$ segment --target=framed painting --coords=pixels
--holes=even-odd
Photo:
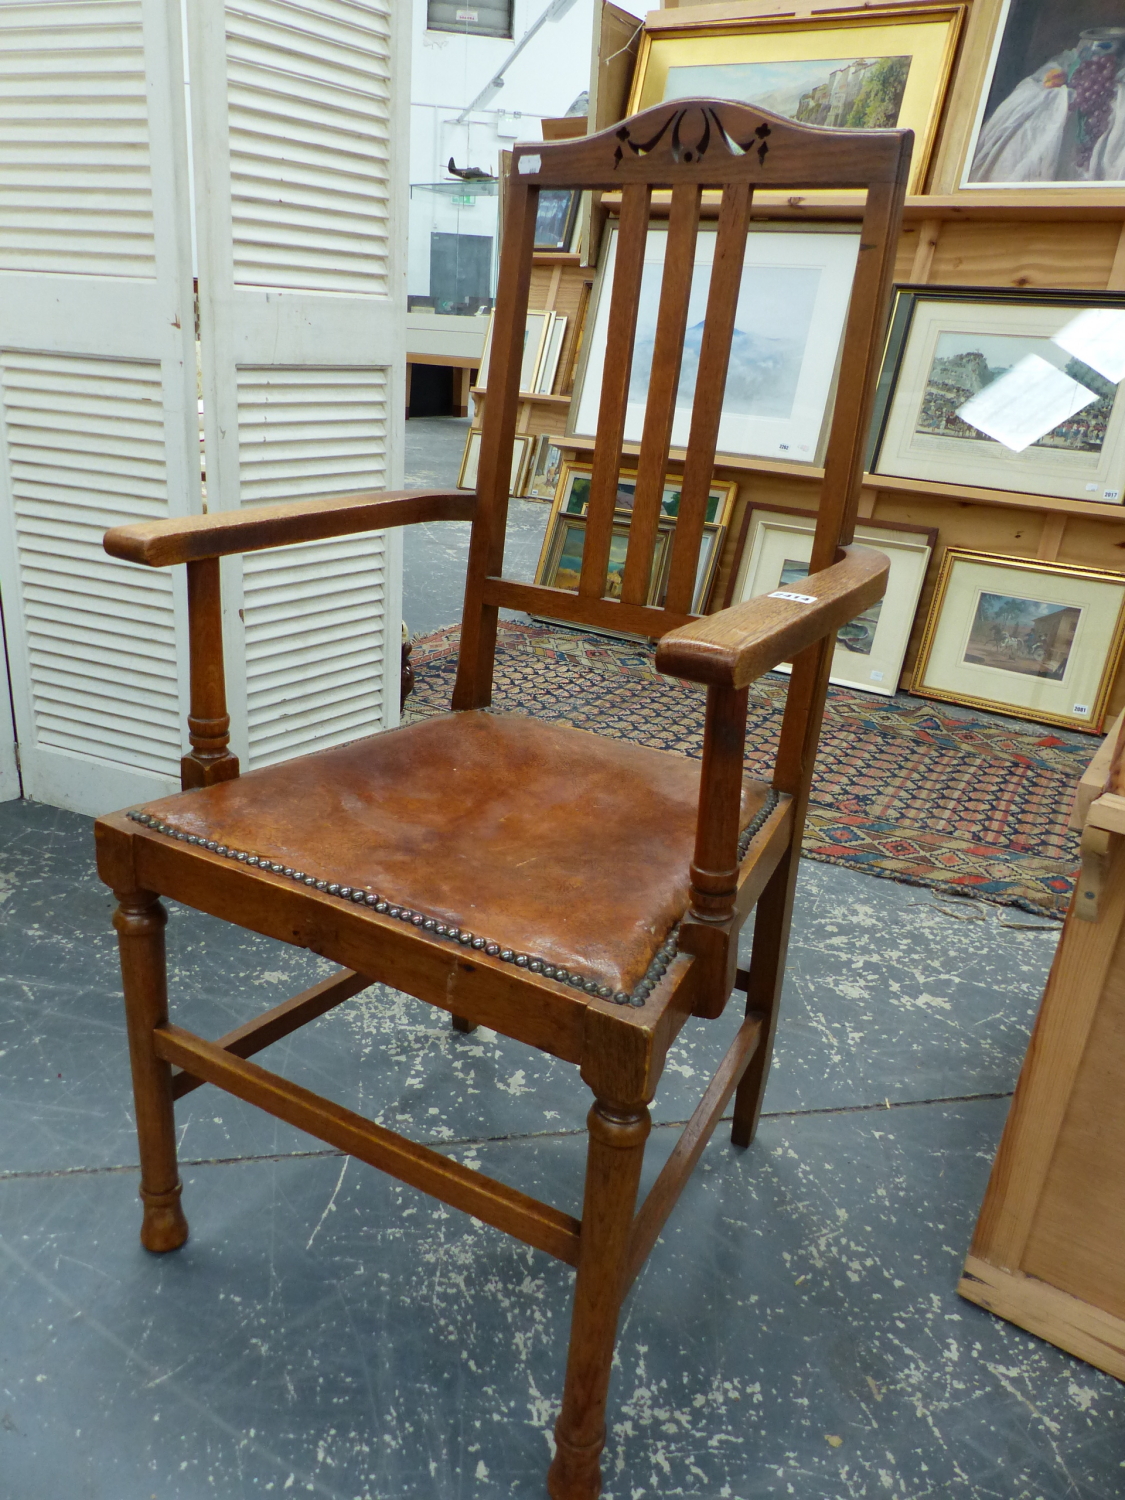
[[[587,511],[592,470],[591,466],[566,463],[563,467],[558,496],[558,509],[564,513],[584,515]],[[709,492],[705,523],[724,526],[728,524],[738,487],[736,481],[714,483]],[[620,513],[631,514],[635,495],[636,472],[623,472],[619,475],[616,509]],[[680,480],[674,478],[666,481],[661,508],[662,517],[674,520],[678,515],[681,495]]]
[[[895,695],[929,560],[937,538],[937,530],[892,522],[858,524],[854,540],[884,552],[891,562],[886,595],[838,632],[830,682],[886,696]],[[807,575],[817,517],[811,513],[749,505],[747,509],[739,560],[727,605],[792,586]],[[788,673],[792,668],[787,662],[775,670]]]
[[[481,439],[481,429],[471,428],[468,433],[457,484],[461,489],[476,489]],[[519,495],[524,468],[532,440],[529,436],[517,435],[514,441],[509,495]]]
[[[988,64],[968,142],[961,185],[966,188],[1125,185],[1125,10],[1117,0],[1003,0],[998,9]]]
[[[748,233],[734,337],[718,435],[719,452],[817,464],[825,442],[841,342],[860,240],[853,226],[790,227],[775,225]],[[570,433],[582,436],[596,436],[607,342],[610,295],[617,250],[617,227],[607,234],[588,321],[588,335],[570,409]],[[639,441],[642,433],[667,238],[666,227],[651,227],[647,236],[625,427],[625,441]],[[672,430],[672,445],[683,448],[687,443],[716,235],[702,228],[697,238],[685,343]]]
[[[706,612],[717,573],[726,531],[725,526],[705,525],[703,529],[690,609],[693,614],[701,615]],[[663,604],[666,596],[668,577],[671,565],[671,538],[674,534],[674,524],[661,523],[661,529],[669,532],[669,544],[664,552],[665,561],[657,589],[657,603]]]
[[[804,123],[838,128],[911,128],[917,137],[907,192],[922,192],[966,7],[953,4],[900,6],[853,15],[815,15],[786,20],[768,19],[684,23],[644,33],[628,113],[677,98],[711,97],[748,103]]]
[[[541,191],[537,209],[534,237],[534,249],[540,251],[564,252],[569,250],[579,207],[580,193],[575,189],[548,189]]]
[[[537,584],[573,591],[578,589],[587,523],[585,517],[556,513],[548,530],[536,579]],[[629,536],[628,525],[614,525],[611,541],[607,578],[607,598],[620,597]],[[667,565],[671,531],[661,528],[658,533],[647,604],[656,603]]]
[[[531,457],[528,463],[525,492],[529,497],[552,502],[557,491],[562,464],[562,451],[553,437],[544,434],[535,439]]]
[[[876,403],[869,471],[924,480],[1121,504],[1125,487],[1125,401],[1119,383],[1125,376],[1125,293],[1090,293],[918,286],[898,289]]]
[[[1121,658],[1125,624],[1125,572],[947,548],[943,559],[914,672],[913,690],[916,694],[1093,732],[1100,731],[1110,689]]]

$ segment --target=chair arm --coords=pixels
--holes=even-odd
[[[471,520],[476,510],[476,494],[470,491],[421,490],[417,491],[370,491],[327,499],[289,502],[213,514],[115,527],[106,533],[103,547],[111,556],[158,567],[360,532],[438,520]]]
[[[871,548],[853,546],[845,548],[842,560],[784,590],[754,598],[667,633],[657,645],[656,667],[668,675],[728,688],[742,688],[857,616],[884,595],[889,569],[887,556]]]

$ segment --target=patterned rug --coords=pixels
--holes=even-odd
[[[906,698],[884,699],[833,686],[829,693],[804,842],[805,856],[941,891],[1053,915],[1064,912],[1078,871],[1078,838],[1066,826],[1075,786],[1095,747],[1072,744],[1048,732],[1022,732],[997,721],[958,719],[933,704]],[[696,757],[701,754],[704,690],[655,672],[652,647],[555,627],[504,622],[500,627],[493,709],[567,723],[605,735]],[[448,710],[456,669],[460,628],[448,627],[414,642],[416,685],[403,717],[410,721]],[[769,780],[789,679],[771,673],[752,687],[746,764],[750,774]]]

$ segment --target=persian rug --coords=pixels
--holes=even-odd
[[[969,896],[1058,917],[1065,911],[1079,864],[1078,839],[1066,826],[1076,784],[1094,751],[1095,742],[1074,744],[1047,731],[1028,733],[994,720],[962,719],[918,698],[883,699],[838,687],[830,687],[804,839],[805,856],[957,896]],[[492,704],[496,711],[524,714],[695,757],[702,753],[704,690],[655,671],[652,646],[543,624],[501,623]],[[456,669],[460,627],[453,626],[416,639],[412,653],[417,683],[403,714],[407,722],[448,710]],[[752,775],[769,780],[789,679],[770,673],[751,687],[746,766]]]

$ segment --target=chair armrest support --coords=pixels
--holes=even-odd
[[[656,666],[662,673],[719,687],[741,688],[839,628],[884,596],[889,568],[887,556],[869,547],[844,547],[842,560],[783,591],[762,595],[667,633],[657,645]],[[812,602],[791,597],[797,593]]]
[[[301,500],[220,513],[116,527],[106,533],[103,546],[109,555],[133,562],[159,567],[355,533],[439,520],[471,520],[476,510],[476,494],[471,491],[422,490],[418,491],[370,491],[320,500]]]

